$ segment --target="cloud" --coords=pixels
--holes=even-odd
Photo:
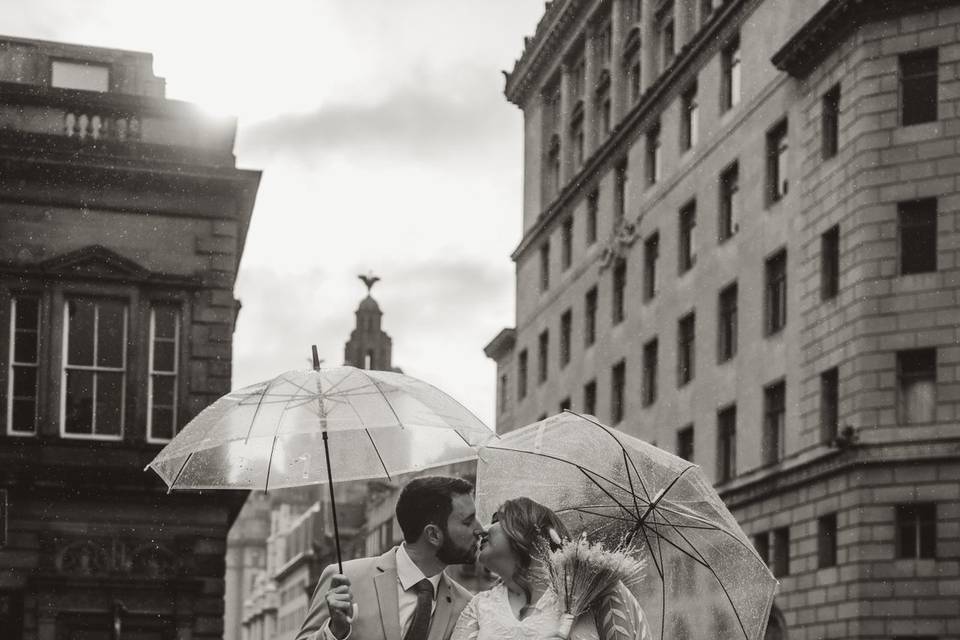
[[[384,154],[391,158],[434,160],[454,156],[472,158],[482,151],[500,150],[520,135],[519,118],[504,106],[499,92],[498,79],[489,69],[467,66],[454,76],[440,77],[427,73],[393,89],[389,94],[369,102],[334,100],[306,113],[286,114],[241,128],[238,138],[238,150],[243,155],[298,155],[301,159],[334,153],[356,156],[360,154]]]

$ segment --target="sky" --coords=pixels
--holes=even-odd
[[[234,341],[234,388],[309,365],[310,345],[316,344],[326,364],[342,365],[344,344],[355,322],[354,312],[366,289],[356,275],[372,271],[383,279],[372,290],[384,313],[383,326],[393,339],[393,364],[447,391],[493,427],[495,402],[495,367],[481,348],[514,319],[514,266],[508,256],[521,238],[522,182],[522,113],[503,98],[503,70],[511,69],[544,9],[543,0],[278,0],[268,3],[243,0],[98,0],[87,2],[0,0],[5,34],[152,52],[156,74],[167,79],[167,97],[194,102],[211,112],[238,116],[237,166],[264,171],[235,291],[242,304]]]

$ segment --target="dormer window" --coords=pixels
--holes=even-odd
[[[110,91],[110,71],[109,66],[69,61],[53,61],[51,65],[50,86],[57,88],[104,92]]]

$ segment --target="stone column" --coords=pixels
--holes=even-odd
[[[623,47],[629,25],[625,25],[624,14],[624,0],[613,0],[611,6],[611,47],[612,53],[610,66],[611,80],[610,94],[611,100],[611,122],[614,127],[620,122],[625,112],[625,99],[628,89],[626,85],[626,70],[624,66]]]
[[[560,183],[557,189],[562,191],[562,187],[571,176],[572,156],[572,147],[570,135],[571,112],[574,104],[571,99],[572,86],[569,66],[565,63],[561,63],[559,123],[559,134],[561,146],[560,153]]]
[[[644,2],[641,20],[641,94],[656,80],[660,72],[659,49],[657,45],[658,38],[656,31],[657,24],[653,8],[653,2],[649,0]]]
[[[584,48],[585,76],[583,102],[584,119],[583,123],[584,137],[584,159],[590,156],[594,150],[599,124],[595,109],[596,99],[596,85],[600,70],[597,64],[597,57],[593,40],[594,30],[589,26],[584,32]]]

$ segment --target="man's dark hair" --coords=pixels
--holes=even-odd
[[[414,543],[419,539],[425,527],[429,524],[438,525],[446,535],[447,529],[447,521],[452,511],[453,496],[471,494],[475,488],[471,483],[461,478],[442,476],[426,476],[411,480],[401,491],[396,504],[396,516],[406,543]]]

